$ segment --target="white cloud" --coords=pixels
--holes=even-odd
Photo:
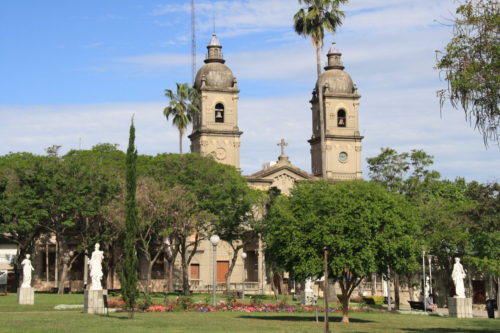
[[[213,31],[213,22],[215,16],[215,21],[216,31],[222,36],[237,36],[271,28],[276,28],[289,27],[292,23],[292,17],[298,8],[298,3],[287,0],[248,0],[244,1],[197,1],[196,6],[197,27],[201,32]],[[181,13],[188,14],[191,9],[189,4],[177,5],[168,4],[157,6],[150,15],[157,16],[157,21],[161,22],[159,17],[165,16],[167,21],[172,14]]]
[[[63,146],[63,151],[79,148],[80,144],[83,149],[87,149],[98,143],[107,142],[120,144],[121,149],[126,149],[130,121],[133,115],[137,131],[137,145],[140,153],[173,152],[178,152],[178,135],[175,128],[167,122],[162,113],[165,102],[152,102],[150,103],[122,103],[71,105],[38,106],[22,107],[0,107],[0,114],[4,120],[5,129],[0,134],[0,140],[3,144],[0,149],[0,153],[4,154],[10,151],[26,151],[43,154],[45,148],[55,144]]]
[[[159,53],[154,54],[148,54],[121,58],[116,60],[118,62],[138,65],[143,66],[148,66],[175,67],[186,66],[190,64],[190,57],[186,54],[179,54]]]

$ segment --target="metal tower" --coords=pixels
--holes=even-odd
[[[195,13],[195,0],[191,0],[191,35],[192,39],[191,44],[192,61],[191,65],[192,65],[191,71],[192,77],[192,83],[193,85],[195,81],[196,69],[196,35],[195,28],[196,30]]]

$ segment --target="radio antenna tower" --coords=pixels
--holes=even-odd
[[[191,67],[192,81],[193,86],[195,81],[196,67],[196,33],[195,28],[196,30],[195,4],[195,0],[191,0],[191,35],[192,39],[191,44],[191,54],[192,58],[191,61],[192,69]]]

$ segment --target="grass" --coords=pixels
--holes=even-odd
[[[36,294],[34,306],[16,305],[16,295],[0,296],[0,332],[69,332],[73,333],[86,332],[167,332],[171,333],[182,332],[202,332],[206,333],[235,332],[249,333],[253,332],[320,333],[323,329],[322,322],[316,324],[314,314],[308,313],[249,313],[227,312],[201,313],[195,312],[145,313],[136,313],[133,320],[126,319],[127,313],[111,313],[109,317],[84,314],[79,310],[56,311],[52,308],[58,304],[82,304],[83,295],[52,295]],[[390,313],[358,313],[351,314],[351,324],[340,324],[340,314],[333,314],[331,328],[333,332],[434,332],[439,333],[464,332],[500,332],[500,321],[489,319],[456,319],[452,318],[394,314]]]

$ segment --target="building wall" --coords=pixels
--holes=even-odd
[[[350,180],[362,178],[361,167],[361,142],[362,138],[359,132],[359,95],[345,96],[325,93],[324,99],[325,109],[325,121],[326,129],[325,133],[326,155],[326,170],[327,178],[337,180]],[[312,173],[317,176],[321,175],[322,164],[321,147],[319,124],[319,107],[317,99],[313,101],[312,109],[313,117],[313,138],[310,140],[311,144],[311,155]],[[339,110],[344,110],[346,113],[346,127],[338,127],[338,119],[337,115]],[[347,154],[347,159],[342,159],[340,155],[342,153]]]
[[[193,126],[193,134],[190,135],[191,141],[191,151],[199,153],[204,156],[211,155],[219,162],[240,168],[240,137],[241,133],[238,128],[238,99],[237,90],[229,91],[201,90],[201,94],[202,102],[201,113],[195,120]],[[215,108],[218,103],[224,104],[224,123],[215,122]]]

